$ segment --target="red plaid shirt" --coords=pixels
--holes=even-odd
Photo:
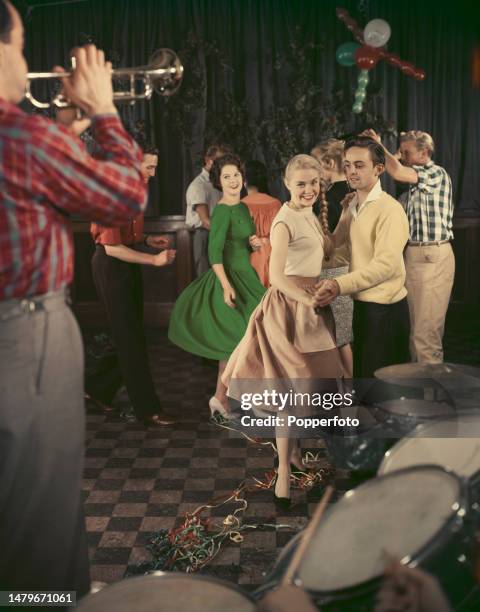
[[[97,150],[94,156],[88,154],[82,142],[62,126],[40,116],[26,114],[17,107],[0,99],[0,300],[37,295],[61,289],[71,282],[73,274],[73,241],[69,219],[70,213],[76,213],[107,226],[115,226],[127,223],[144,210],[146,202],[146,187],[141,174],[142,152],[125,131],[118,117],[112,114],[94,117],[91,128],[97,144]]]

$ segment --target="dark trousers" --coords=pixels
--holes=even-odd
[[[122,384],[125,383],[129,397],[138,418],[145,418],[160,411],[160,404],[156,394],[150,370],[146,343],[143,326],[143,291],[140,265],[128,263],[107,255],[103,246],[97,245],[92,261],[92,271],[97,292],[106,310],[115,351],[104,356],[97,365],[94,371],[87,376],[85,384],[86,391],[93,397],[109,404]]]
[[[47,297],[0,302],[0,590],[73,590],[80,597],[89,591],[90,582],[81,489],[84,448],[85,422],[83,391],[83,347],[78,326],[62,294],[51,294]]]
[[[362,401],[370,402],[377,401],[381,398],[385,399],[386,386],[373,380],[375,371],[380,368],[396,364],[410,362],[409,347],[409,341],[410,325],[407,299],[405,298],[394,304],[381,304],[354,300],[353,325],[353,371],[357,396]]]

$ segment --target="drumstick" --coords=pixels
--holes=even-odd
[[[333,487],[328,484],[319,504],[318,505],[310,522],[304,531],[299,544],[293,556],[281,581],[281,585],[284,586],[292,583],[295,574],[303,557],[312,536],[324,512],[332,494],[333,494]]]

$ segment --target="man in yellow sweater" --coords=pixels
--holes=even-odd
[[[360,136],[347,142],[345,146],[344,167],[347,180],[356,193],[343,213],[346,231],[343,232],[350,250],[350,269],[347,275],[322,282],[316,293],[321,305],[327,305],[339,295],[350,295],[354,298],[353,332],[354,378],[372,378],[376,369],[390,365],[409,361],[409,312],[406,296],[403,252],[409,236],[408,220],[401,204],[382,190],[379,178],[385,167],[385,154],[382,146],[370,138]]]

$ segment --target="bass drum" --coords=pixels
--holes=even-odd
[[[322,611],[339,612],[369,612],[374,609],[375,595],[380,585],[389,556],[393,556],[412,566],[418,565],[438,577],[452,605],[459,609],[476,594],[473,568],[468,560],[472,558],[475,541],[472,527],[467,520],[467,500],[465,488],[460,478],[436,466],[423,466],[403,469],[371,480],[348,492],[326,512],[312,538],[296,574],[296,583],[308,591]],[[267,588],[272,588],[279,584],[298,545],[300,533],[284,548],[269,578]]]
[[[238,589],[235,585],[226,583],[209,577],[179,573],[154,572],[144,576],[126,579],[106,587],[97,593],[89,595],[81,600],[77,608],[82,612],[225,612],[255,612],[256,606],[252,598]]]

